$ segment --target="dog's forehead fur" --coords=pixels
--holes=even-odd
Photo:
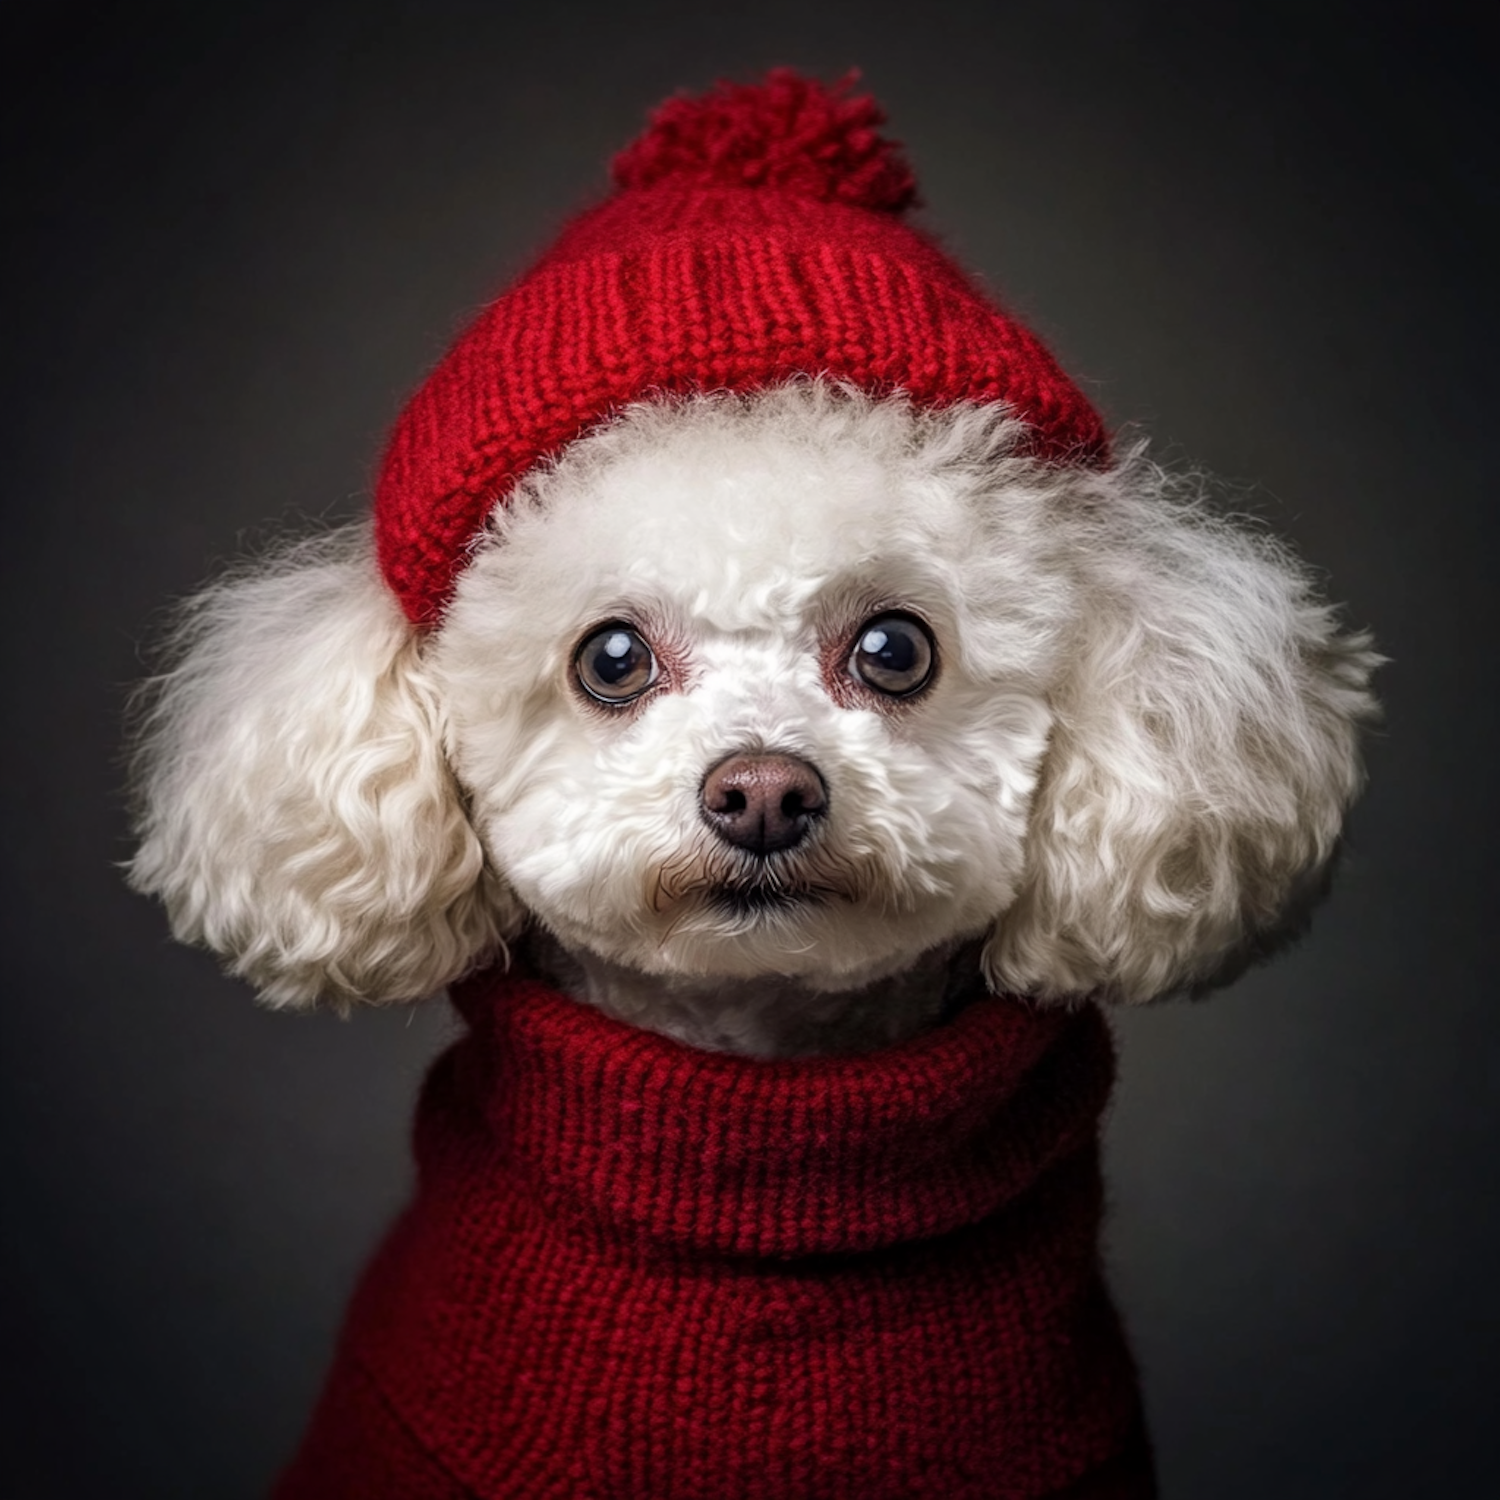
[[[914,525],[949,547],[962,544],[956,497],[942,493],[925,517],[915,511],[905,464],[894,462],[891,414],[877,411],[881,420],[827,422],[816,406],[784,400],[741,407],[702,401],[634,412],[614,428],[577,446],[558,469],[535,484],[524,508],[503,512],[500,530],[521,568],[545,558],[559,572],[576,569],[594,597],[615,592],[658,599],[680,615],[725,632],[793,630],[831,590],[878,586],[880,574],[892,566],[896,544],[908,542]],[[571,538],[564,548],[536,535],[561,529]]]
[[[1006,672],[1034,677],[1056,638],[1062,553],[1043,513],[1045,500],[1023,481],[1028,465],[1015,459],[1006,504],[996,504],[996,490],[1006,490],[1005,456],[1023,430],[996,408],[956,410],[942,419],[819,384],[799,383],[740,399],[721,395],[643,404],[571,446],[556,466],[532,477],[496,515],[459,587],[445,635],[511,615],[514,628],[550,651],[611,614],[654,616],[710,652],[716,636],[806,647],[822,631],[854,628],[859,612],[899,604],[946,628],[949,649],[1003,659]]]

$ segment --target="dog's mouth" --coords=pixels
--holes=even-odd
[[[714,908],[736,917],[749,918],[785,912],[815,904],[820,904],[832,898],[832,891],[759,882],[735,882],[716,885],[707,890],[706,899]]]
[[[756,858],[700,848],[657,864],[648,894],[650,907],[659,914],[673,912],[683,916],[695,909],[751,922],[857,898],[856,872],[841,861],[799,852]]]

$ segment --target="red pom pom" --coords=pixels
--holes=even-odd
[[[898,146],[877,133],[886,116],[872,97],[850,93],[858,75],[852,73],[832,87],[779,68],[758,85],[722,84],[700,100],[679,94],[654,112],[648,130],[614,159],[613,178],[621,188],[644,188],[669,177],[725,186],[762,187],[878,211],[899,213],[915,201],[915,179]]]

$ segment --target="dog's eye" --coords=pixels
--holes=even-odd
[[[575,674],[581,686],[593,698],[607,704],[622,704],[637,697],[656,681],[658,674],[656,658],[647,642],[633,629],[622,624],[612,624],[594,633],[584,641],[575,658]]]
[[[914,618],[901,615],[882,615],[866,623],[857,634],[848,665],[851,675],[878,692],[891,696],[908,696],[920,690],[931,679],[935,658],[934,642],[926,627]]]

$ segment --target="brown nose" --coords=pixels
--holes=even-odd
[[[821,776],[810,763],[788,754],[734,754],[714,767],[705,778],[700,795],[703,817],[724,841],[759,856],[792,848],[805,837],[813,821],[825,812],[828,798]]]

